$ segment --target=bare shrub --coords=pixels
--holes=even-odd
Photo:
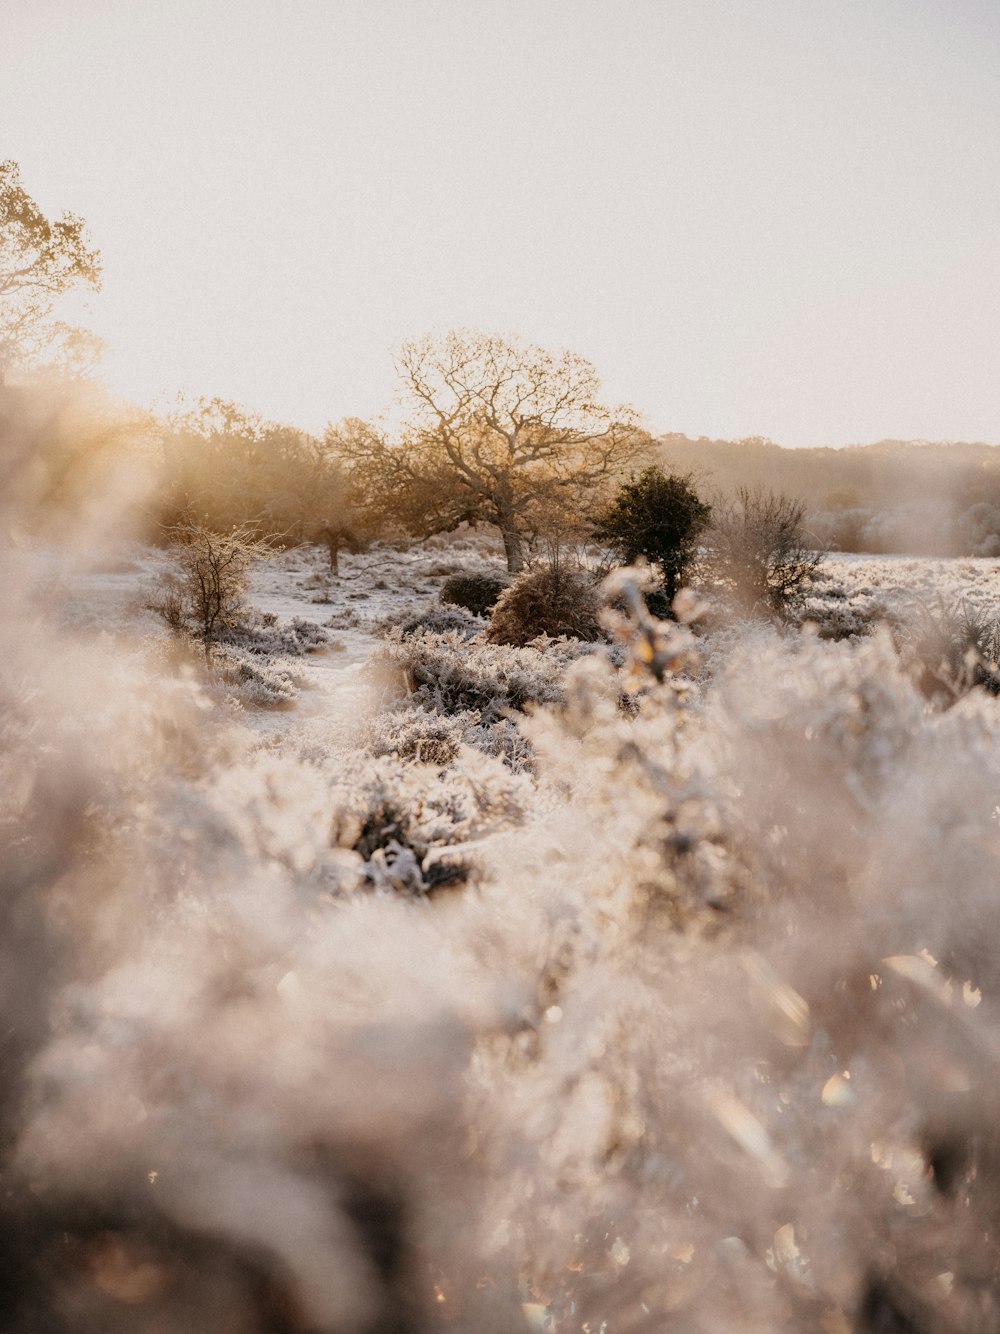
[[[523,646],[542,636],[557,637],[565,636],[591,642],[602,637],[598,618],[600,602],[592,577],[585,571],[558,562],[538,567],[520,576],[500,597],[491,616],[487,637],[493,643]]]
[[[252,524],[243,524],[226,533],[220,533],[190,520],[185,520],[164,530],[172,552],[180,568],[179,595],[183,601],[185,618],[193,633],[207,647],[224,630],[232,628],[242,610],[251,570],[256,562],[272,554],[273,548]]]
[[[169,574],[163,578],[159,587],[152,592],[145,607],[159,616],[171,631],[178,634],[187,629],[186,608],[183,583],[176,575]]]
[[[739,488],[731,499],[714,504],[705,569],[710,578],[723,588],[741,613],[783,615],[804,593],[824,557],[804,529],[805,503],[797,498],[760,489]]]

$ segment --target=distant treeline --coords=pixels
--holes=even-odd
[[[728,441],[669,434],[659,440],[661,467],[696,475],[701,493],[727,495],[739,487],[759,487],[800,497],[807,503],[809,524],[818,541],[835,549],[858,552],[953,556],[1000,556],[1000,447],[979,443],[935,443],[888,440],[866,446],[788,449],[761,438]]]

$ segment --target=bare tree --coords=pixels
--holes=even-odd
[[[396,362],[403,402],[411,412],[400,440],[394,443],[364,423],[352,420],[331,431],[369,496],[378,496],[384,509],[423,534],[447,530],[462,521],[494,523],[502,535],[509,570],[516,573],[525,563],[525,545],[539,516],[557,506],[577,505],[606,479],[619,473],[647,449],[650,440],[629,408],[608,408],[599,402],[599,380],[591,363],[571,352],[553,354],[520,341],[474,332],[453,332],[440,339],[428,337],[404,344]]]
[[[804,529],[805,503],[797,498],[760,489],[739,488],[731,498],[713,504],[711,527],[707,536],[708,548],[707,567],[711,577],[728,591],[741,611],[781,614],[804,590],[824,557]]]

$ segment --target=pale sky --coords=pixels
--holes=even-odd
[[[886,437],[1000,440],[1000,0],[281,0],[0,0],[0,157],[19,160],[27,189],[50,214],[68,208],[85,216],[105,261],[105,290],[91,305],[90,324],[111,343],[105,375],[115,389],[141,401],[180,390],[235,399],[269,416],[315,430],[345,415],[375,416],[394,394],[391,352],[406,337],[462,325],[515,333],[549,348],[569,347],[595,362],[609,399],[632,401],[654,430],[727,437],[763,433],[785,445],[860,442]]]

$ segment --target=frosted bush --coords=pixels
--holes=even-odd
[[[335,612],[325,621],[325,626],[339,630],[350,630],[359,628],[362,624],[362,618],[354,607],[346,607]]]
[[[531,788],[502,765],[469,752],[461,765],[437,772],[429,767],[397,764],[385,758],[354,765],[333,784],[332,795],[336,814],[333,830],[333,844],[356,855],[359,880],[352,887],[419,895],[469,880],[478,858],[473,844],[492,832],[522,823]]]
[[[478,711],[468,711],[453,715],[447,715],[404,704],[396,709],[379,711],[368,721],[359,738],[363,746],[374,755],[393,755],[420,763],[446,766],[458,759],[462,746],[470,746],[493,758],[501,759],[516,772],[530,771],[532,766],[532,749],[513,721],[504,718],[485,726]]]
[[[636,707],[620,709],[623,676],[603,655],[556,644],[515,651],[425,635],[387,645],[390,665],[429,664],[425,683],[449,726],[479,727],[460,698],[551,692],[521,723],[538,771],[529,779],[462,746],[446,767],[344,750],[304,763],[225,720],[176,645],[69,636],[48,622],[25,560],[5,548],[0,593],[0,994],[4,1079],[0,1094],[0,1310],[11,1333],[226,1330],[504,1334],[530,1326],[557,1334],[748,1334],[752,1331],[981,1334],[999,1328],[1000,897],[997,893],[1000,703],[980,690],[930,709],[885,632],[841,642],[759,625],[696,638],[686,626],[658,624],[624,595],[616,629]],[[937,581],[926,561],[887,571],[870,562],[838,604]],[[973,582],[976,607],[987,608],[994,574],[976,565],[939,576]]]
[[[463,722],[470,720],[478,721],[478,715],[470,714],[451,717],[417,708],[405,707],[399,709],[380,711],[368,723],[362,738],[366,747],[374,756],[391,755],[444,768],[456,758],[463,743]]]
[[[212,669],[225,688],[226,694],[230,695],[240,703],[254,707],[284,707],[294,703],[306,679],[291,659],[265,654],[233,644],[221,644],[214,649],[211,660]]]
[[[487,636],[493,643],[523,646],[543,635],[554,637],[570,637],[585,641],[595,641],[602,637],[598,620],[600,601],[590,572],[562,563],[537,566],[519,575],[512,584],[500,593],[492,610]]]
[[[939,595],[936,599],[918,598],[910,599],[905,612],[897,621],[895,638],[904,662],[909,666],[924,693],[930,698],[947,705],[977,686],[1000,695],[1000,606],[991,613],[979,610],[962,600],[956,605],[945,603]]]
[[[564,641],[547,641],[519,648],[466,641],[453,632],[442,636],[426,632],[405,637],[392,632],[372,662],[384,679],[413,698],[413,702],[429,710],[447,715],[476,712],[485,727],[499,721],[510,710],[522,711],[527,704],[559,701],[562,697],[561,678],[567,664],[579,655],[579,648]]]
[[[425,632],[440,635],[454,632],[464,639],[472,639],[482,634],[484,626],[482,620],[461,607],[442,605],[436,601],[419,605],[407,605],[385,618],[375,627],[377,632],[384,634],[396,628],[402,636],[408,636]]]
[[[712,694],[693,711],[667,683],[647,696],[634,722],[613,708],[613,686],[596,660],[571,669],[564,715],[526,724],[546,774],[572,793],[572,806],[532,831],[531,850],[507,869],[541,888],[531,864],[546,866],[548,926],[519,926],[536,943],[537,1028],[498,1064],[483,1056],[488,1105],[505,1090],[537,1150],[519,1170],[520,1136],[497,1128],[512,1178],[496,1204],[494,1223],[526,1241],[518,1256],[557,1330],[619,1323],[624,1329],[886,1328],[917,1311],[923,1328],[981,1329],[979,1312],[994,1303],[988,1246],[966,1211],[991,1210],[1000,1182],[975,1185],[975,1144],[997,1079],[994,1056],[982,1101],[980,998],[996,988],[993,846],[969,839],[992,824],[990,795],[1000,774],[996,713],[951,711],[943,720],[929,718],[884,635],[850,648],[773,635],[734,657]],[[978,1170],[996,1171],[988,1149]]]
[[[293,617],[290,621],[282,622],[275,614],[249,611],[243,613],[235,623],[219,634],[218,643],[259,655],[299,656],[328,647],[330,637],[326,629],[315,622],[301,617]]]

